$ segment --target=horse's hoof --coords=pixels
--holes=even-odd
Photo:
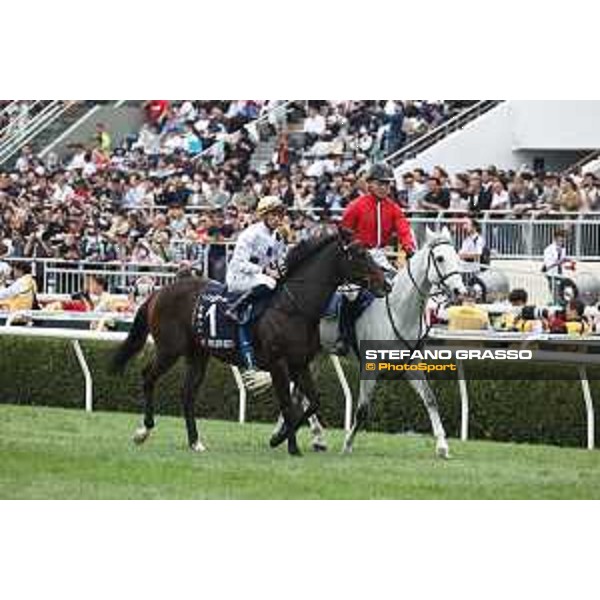
[[[193,452],[200,453],[204,452],[208,449],[202,444],[203,443],[199,440],[192,444],[191,443],[190,448]]]
[[[285,441],[288,437],[287,428],[284,427],[279,430],[273,433],[269,441],[270,448],[275,448]]]
[[[288,449],[288,454],[291,456],[301,457],[302,456],[302,452],[297,447],[295,448]]]
[[[329,449],[328,448],[326,443],[321,441],[316,443],[316,441],[312,443],[312,448],[314,452],[325,452]]]
[[[145,427],[141,427],[136,430],[132,438],[133,442],[137,445],[143,444],[150,436],[151,430]]]
[[[353,448],[351,445],[345,444],[344,443],[342,450],[341,449],[341,454],[352,454],[353,450]]]
[[[436,456],[441,459],[445,460],[449,460],[451,458],[448,446],[440,446],[436,447]]]

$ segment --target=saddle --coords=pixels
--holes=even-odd
[[[231,319],[228,313],[230,307],[245,293],[241,292],[232,292],[228,290],[225,284],[213,280],[209,280],[203,293],[199,296],[194,313],[194,329],[198,336],[202,345],[206,347],[216,349],[235,350],[238,346],[238,322]],[[271,295],[251,299],[244,310],[243,325],[248,325],[258,320],[268,306]]]

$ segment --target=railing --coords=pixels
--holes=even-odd
[[[143,276],[151,276],[157,288],[163,286],[174,280],[178,266],[171,264],[162,265],[110,263],[75,263],[70,265],[63,262],[47,262],[43,270],[43,288],[46,293],[65,294],[72,294],[83,290],[85,277],[91,275],[99,275],[106,279],[108,290],[126,292],[133,286],[137,279]]]
[[[596,354],[589,355],[580,351],[588,346],[598,345],[598,336],[576,338],[564,335],[547,334],[499,333],[486,331],[470,332],[447,331],[441,328],[433,328],[429,334],[433,342],[460,342],[464,344],[475,342],[487,348],[514,347],[514,343],[523,343],[553,340],[569,346],[566,362],[577,365],[586,417],[586,430],[585,445],[588,450],[593,450],[595,443],[595,416],[594,403],[586,367],[590,364],[597,364]],[[9,323],[0,327],[0,336],[35,338],[42,339],[62,339],[71,343],[84,378],[84,408],[90,413],[93,409],[93,376],[80,342],[90,340],[99,341],[122,342],[128,334],[121,332],[106,332],[81,329],[69,329],[14,326]],[[463,441],[468,440],[470,399],[463,361],[456,361],[459,368],[458,384],[461,406],[461,419],[460,436]],[[345,429],[349,431],[353,402],[352,393],[337,355],[330,355],[336,374],[344,392],[345,406]],[[247,400],[247,392],[237,366],[230,366],[238,389],[239,409],[238,421],[243,424],[246,420]],[[70,320],[79,320],[84,327],[105,314],[89,314],[69,315]],[[565,351],[555,357],[547,351],[544,360],[550,363],[565,363]],[[31,319],[48,319],[35,311],[27,311],[21,315]],[[126,317],[127,323],[131,323],[131,317]],[[115,315],[116,319],[120,318],[125,320],[123,316]],[[65,318],[64,314],[56,317]]]
[[[567,215],[556,215],[556,218],[530,219],[481,218],[482,235],[491,251],[493,257],[504,259],[520,259],[539,260],[543,255],[544,250],[552,241],[556,231],[562,230],[567,232],[566,251],[568,256],[578,260],[600,260],[600,213],[589,213],[575,216]],[[464,218],[459,217],[449,218],[436,218],[414,217],[411,222],[417,240],[421,242],[424,238],[426,227],[438,231],[448,226],[458,249],[467,235],[464,226]]]
[[[473,105],[451,118],[432,130],[420,136],[415,140],[383,159],[384,162],[388,162],[392,167],[396,167],[408,159],[416,157],[420,153],[446,137],[450,134],[462,128],[471,121],[499,105],[503,101],[499,100],[482,100]]]
[[[89,330],[90,324],[96,321],[106,319],[107,313],[81,313],[77,314],[59,313],[50,314],[39,311],[22,311],[18,313],[4,314],[0,311],[0,318],[6,318],[6,324],[0,327],[0,336],[21,337],[43,339],[61,339],[70,342],[72,346],[84,378],[84,407],[87,412],[91,412],[93,408],[93,374],[89,366],[84,352],[79,341],[96,341],[121,342],[126,339],[128,333]],[[22,317],[32,321],[65,320],[78,323],[89,329],[70,329],[21,326],[11,325],[15,317]],[[238,389],[239,409],[239,422],[244,423],[246,419],[247,391],[238,368],[234,365],[229,365]],[[110,316],[129,325],[132,320],[131,316],[122,315],[117,313]],[[153,343],[151,335],[147,343]]]
[[[144,276],[152,277],[156,286],[161,286],[173,280],[182,260],[188,260],[188,256],[195,256],[193,267],[203,275],[223,281],[227,266],[235,245],[235,240],[201,244],[191,241],[183,240],[173,247],[179,260],[159,264],[153,263],[71,261],[52,258],[24,258],[31,262],[42,292],[52,294],[71,294],[82,290],[86,275],[101,274],[107,281],[109,290],[127,292],[138,278]],[[594,213],[574,218],[570,215],[562,220],[544,219],[529,219],[517,220],[486,218],[481,220],[482,234],[491,250],[493,260],[534,260],[540,265],[544,249],[552,242],[555,231],[559,229],[568,231],[566,247],[567,257],[580,261],[600,261],[600,213]],[[419,216],[411,218],[411,225],[419,245],[423,244],[427,228],[437,232],[448,226],[456,248],[460,249],[466,235],[462,216],[447,218],[432,218]],[[513,286],[539,289],[539,296],[547,294],[547,283],[539,268],[525,265],[520,269],[513,266],[510,273]],[[23,258],[13,257],[2,259],[10,263]]]
[[[1,260],[11,263],[26,260],[32,264],[32,273],[36,278],[40,287],[39,292],[52,295],[68,295],[79,292],[83,289],[86,276],[97,275],[101,276],[106,280],[108,289],[113,292],[127,293],[139,277],[150,276],[157,287],[167,284],[174,279],[179,268],[179,263],[164,263],[160,264],[150,263],[116,262],[70,261],[53,258],[29,258],[5,257]]]
[[[19,104],[18,109],[20,111],[13,115],[11,120],[6,125],[0,129],[0,139],[3,143],[9,140],[9,136],[13,136],[16,134],[35,118],[47,105],[51,104],[51,101],[33,101],[26,105],[27,110],[24,115],[21,111],[21,101],[12,101],[0,114],[3,114],[13,107]]]
[[[96,103],[88,108],[86,111],[61,133],[46,145],[37,155],[42,159],[66,138],[78,129],[96,113],[100,110],[101,104]]]
[[[24,126],[12,131],[0,141],[0,166],[10,159],[22,148],[29,143],[50,125],[59,118],[76,103],[74,102],[54,101],[50,101],[43,107],[41,111],[30,119]]]
[[[12,109],[11,108],[15,106],[18,101],[16,100],[11,100],[4,108],[0,110],[0,116],[1,116],[8,111]]]

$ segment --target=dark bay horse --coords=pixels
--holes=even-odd
[[[350,282],[364,286],[380,297],[388,291],[383,271],[377,266],[364,247],[351,240],[351,233],[341,230],[333,234],[321,235],[299,243],[287,256],[284,272],[267,308],[251,328],[257,366],[270,373],[284,424],[271,438],[270,445],[275,447],[287,439],[289,454],[299,454],[295,432],[319,408],[319,396],[309,368],[310,363],[319,351],[319,321],[328,301],[339,284]],[[194,404],[196,392],[202,383],[210,356],[231,364],[241,364],[237,350],[208,348],[192,324],[198,300],[206,290],[208,280],[201,278],[186,278],[156,292],[137,310],[131,331],[114,356],[111,367],[114,372],[122,372],[130,359],[142,349],[150,332],[155,341],[155,356],[143,370],[144,426],[137,430],[133,440],[140,444],[147,439],[154,426],[153,393],[157,380],[171,368],[180,356],[184,356],[187,364],[183,393],[183,410],[190,449],[201,452],[205,449],[199,437],[196,425]],[[309,399],[308,407],[298,416],[290,397],[290,381]]]

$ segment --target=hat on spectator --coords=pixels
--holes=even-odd
[[[264,196],[259,202],[256,211],[259,216],[263,216],[267,214],[276,211],[280,211],[284,209],[284,205],[281,199],[275,196]]]

